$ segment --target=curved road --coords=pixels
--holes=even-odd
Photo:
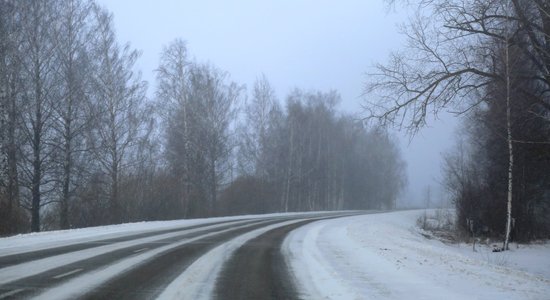
[[[210,223],[135,234],[119,237],[95,240],[11,255],[0,255],[0,299],[154,299],[158,298],[167,299],[300,299],[279,248],[287,234],[294,229],[316,220],[346,216],[357,213],[343,213],[305,214],[257,219],[245,218],[237,220]]]

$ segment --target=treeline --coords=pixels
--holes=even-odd
[[[337,92],[315,92],[291,91],[282,107],[266,77],[259,77],[248,96],[246,88],[230,80],[229,74],[213,66],[190,60],[184,41],[176,40],[163,50],[157,72],[157,87],[153,99],[147,99],[147,82],[143,81],[134,66],[140,52],[117,42],[111,14],[93,1],[79,0],[27,1],[0,0],[0,155],[0,234],[81,227],[134,221],[169,219],[232,214],[337,209],[392,208],[404,184],[403,165],[395,141],[381,128],[369,128],[336,110],[340,98]]]
[[[494,76],[484,83],[484,89],[471,99],[478,104],[468,113],[463,123],[463,131],[457,150],[446,155],[446,185],[452,193],[457,209],[460,228],[469,235],[472,230],[477,234],[495,237],[506,236],[507,225],[505,221],[510,208],[510,240],[523,241],[550,237],[550,108],[548,100],[548,86],[540,78],[548,78],[548,52],[540,56],[542,49],[532,47],[543,47],[544,51],[550,49],[546,38],[550,32],[548,13],[550,9],[550,1],[517,1],[507,6],[498,1],[484,6],[486,12],[493,11],[493,17],[477,14],[482,21],[497,26],[493,31],[494,37],[478,47],[485,47],[484,52],[491,53],[492,59],[489,66]],[[508,22],[495,21],[499,16],[508,18]]]
[[[509,240],[528,240],[550,236],[550,84],[550,0],[415,0],[403,1],[387,0],[389,4],[406,6],[415,10],[408,23],[402,28],[406,38],[407,51],[393,52],[387,64],[379,64],[369,77],[365,92],[376,96],[375,105],[365,105],[372,117],[382,122],[401,126],[413,133],[426,124],[427,116],[443,111],[452,111],[464,117],[465,134],[455,150],[447,155],[445,168],[446,178],[445,182],[457,208],[459,228],[465,233],[498,237],[504,240],[502,250],[507,250]]]
[[[119,222],[127,219],[125,212],[130,204],[123,201],[122,190],[128,175],[138,173],[145,161],[139,157],[147,146],[154,121],[145,101],[146,84],[133,69],[139,52],[117,43],[113,27],[113,18],[109,12],[90,1],[15,1],[1,0],[0,5],[0,66],[2,169],[1,227],[3,232],[38,231],[44,226],[66,228],[74,226]]]
[[[394,208],[396,199],[405,184],[404,171],[405,167],[395,143],[386,132],[378,128],[369,130],[349,116],[338,116],[334,106],[341,100],[336,92],[320,93],[306,93],[296,89],[287,96],[285,111],[281,109],[267,81],[262,77],[254,86],[252,99],[245,109],[245,122],[239,133],[238,158],[238,168],[241,175],[225,192],[221,201],[225,211],[233,213],[251,213],[277,211],[326,210],[383,208],[387,209]]]

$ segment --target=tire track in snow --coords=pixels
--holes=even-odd
[[[96,257],[122,250],[125,255],[124,249],[141,245],[148,243],[152,243],[169,239],[183,237],[187,234],[191,234],[196,232],[223,227],[251,221],[248,220],[244,221],[236,221],[227,223],[205,226],[193,229],[189,229],[142,238],[106,245],[104,245],[52,256],[30,261],[16,265],[14,265],[0,269],[0,286],[17,281],[55,269]]]
[[[0,294],[16,289],[22,288],[26,291],[23,294],[28,296],[60,283],[65,280],[69,280],[71,278],[64,278],[70,275],[73,275],[72,271],[76,269],[81,269],[85,272],[90,272],[104,267],[119,260],[138,254],[147,250],[156,248],[165,245],[187,239],[199,236],[224,229],[230,228],[236,224],[252,224],[260,222],[260,220],[249,220],[247,221],[215,226],[209,226],[215,228],[201,228],[202,230],[197,229],[179,236],[167,239],[152,242],[148,244],[140,244],[130,247],[102,254],[80,261],[49,270],[33,276],[27,277],[17,281],[1,286],[0,287]],[[66,276],[60,276],[68,273]]]
[[[271,230],[251,240],[237,250],[233,256],[226,263],[222,269],[216,283],[214,296],[218,299],[298,299],[299,297],[289,272],[284,258],[281,252],[281,245],[283,240],[289,232],[297,228],[314,221],[315,220],[307,220]],[[234,275],[239,273],[239,277]]]
[[[153,299],[159,295],[169,283],[198,258],[211,249],[233,238],[249,231],[275,223],[281,222],[281,220],[273,220],[250,226],[243,227],[223,233],[206,237],[198,240],[170,250],[132,269],[133,270],[117,277],[96,288],[89,293],[83,296],[84,299]]]
[[[233,220],[229,221],[215,222],[186,226],[179,226],[175,228],[167,229],[127,235],[109,238],[103,238],[99,237],[90,241],[75,240],[68,242],[68,244],[61,246],[55,246],[42,249],[22,252],[14,254],[10,254],[0,253],[0,268],[2,268],[52,256],[86,249],[96,247],[100,245],[111,244],[148,237],[169,233],[215,225],[220,224],[234,222]]]
[[[36,295],[34,299],[70,299],[81,298],[87,293],[114,279],[120,275],[130,271],[142,264],[150,261],[167,253],[172,250],[180,247],[200,240],[205,238],[248,227],[257,226],[257,223],[234,226],[230,228],[211,232],[195,237],[168,244],[151,250],[138,253],[130,257],[120,260],[115,263],[93,271],[88,272],[70,280],[64,282],[47,290],[40,294]],[[94,297],[92,294],[88,297]],[[270,222],[263,220],[262,222]]]
[[[192,299],[196,300],[203,299],[210,299],[214,298],[216,281],[224,265],[234,254],[234,252],[248,242],[256,238],[265,233],[275,229],[306,221],[312,221],[337,217],[333,215],[331,216],[325,216],[296,219],[266,226],[246,233],[232,239],[220,245],[203,255],[187,268],[184,272],[171,282],[157,299]]]
[[[280,222],[289,220],[321,218],[334,217],[334,213],[325,212],[315,214],[308,213],[271,216],[262,219],[256,218],[242,218],[218,222],[211,222],[194,225],[185,226],[183,230],[176,232],[172,232],[176,228],[167,230],[172,233],[159,234],[159,230],[143,233],[148,235],[156,234],[145,238],[131,239],[141,234],[121,237],[127,241],[117,242],[112,245],[103,245],[69,252],[22,263],[18,265],[0,269],[0,285],[0,296],[5,297],[27,298],[40,292],[44,292],[41,296],[55,295],[47,292],[60,287],[79,283],[78,278],[99,279],[99,281],[80,282],[82,288],[67,298],[81,297],[86,288],[93,287],[107,286],[110,282],[134,273],[142,265],[146,265],[148,261],[161,257],[175,247],[184,249],[188,246],[197,248],[203,243],[209,246],[200,246],[203,250],[196,252],[194,259],[187,259],[187,266],[206,251],[236,235],[231,233],[223,239],[213,237],[223,232],[233,231],[237,228],[253,226],[253,223],[267,223],[274,220]],[[157,294],[175,277],[181,274],[181,265],[176,270],[162,275],[163,280],[159,280],[154,284],[148,285],[148,289],[156,290],[149,295]],[[65,291],[50,298],[58,299],[64,295],[69,295]],[[87,244],[97,245],[100,240]],[[65,247],[57,247],[59,251]],[[130,283],[128,287],[136,287]],[[182,238],[188,239],[182,242]],[[40,253],[46,253],[41,249]]]

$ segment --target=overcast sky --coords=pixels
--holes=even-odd
[[[307,90],[338,90],[342,96],[341,108],[346,111],[361,114],[361,93],[366,80],[365,73],[377,62],[385,62],[390,51],[402,48],[403,38],[398,32],[398,25],[406,21],[406,12],[388,11],[382,0],[347,0],[343,1],[323,0],[274,0],[270,1],[242,0],[225,1],[221,0],[184,1],[178,0],[98,0],[114,14],[117,35],[121,43],[130,42],[131,46],[143,52],[137,66],[149,84],[149,96],[154,95],[155,83],[154,70],[157,66],[162,48],[178,37],[187,41],[189,53],[198,61],[211,63],[230,73],[233,81],[251,87],[256,77],[262,73],[268,77],[281,102],[291,89],[297,87]],[[448,114],[442,114],[439,120],[433,121],[411,141],[402,133],[395,133],[399,138],[403,155],[408,164],[409,188],[402,201],[423,203],[423,192],[428,185],[437,191],[440,172],[441,153],[452,147],[457,120]]]

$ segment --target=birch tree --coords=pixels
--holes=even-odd
[[[546,95],[549,86],[548,78],[547,39],[542,37],[548,32],[548,24],[544,22],[548,17],[548,4],[543,1],[502,0],[496,1],[472,0],[468,1],[417,1],[420,8],[405,30],[408,39],[406,52],[393,53],[388,64],[376,66],[377,71],[372,73],[366,91],[370,96],[380,100],[364,104],[370,117],[387,124],[393,124],[405,128],[413,134],[426,123],[426,115],[444,110],[453,110],[460,115],[468,112],[486,101],[484,96],[492,84],[501,84],[507,92],[500,99],[503,106],[512,109],[510,92],[513,88],[524,97],[534,99],[535,105],[545,110],[539,117],[543,117],[548,114],[548,101]],[[514,161],[513,143],[520,142],[513,139],[511,116],[513,112],[507,111],[507,132],[506,136],[508,152],[508,191],[506,201],[507,211],[504,248],[507,248],[512,215],[511,209],[513,180],[512,179]],[[508,51],[513,47],[517,53],[516,57],[526,57],[535,68],[530,73],[520,74],[518,78],[537,82],[538,89],[531,89],[526,85],[511,86],[512,62]]]
[[[266,157],[263,154],[268,146],[268,135],[270,128],[271,115],[278,109],[278,101],[272,88],[266,76],[262,74],[254,83],[251,98],[244,109],[244,121],[240,128],[239,141],[239,164],[240,172],[246,174],[256,174],[263,178],[266,174],[266,162],[261,160]]]
[[[186,44],[183,40],[177,39],[168,46],[164,48],[161,54],[161,61],[158,69],[156,70],[158,86],[157,91],[157,97],[160,102],[162,114],[164,118],[167,128],[165,154],[178,183],[179,197],[182,213],[185,218],[188,214],[189,202],[191,194],[192,184],[192,176],[191,172],[192,160],[192,150],[190,120],[191,109],[189,96],[191,63],[188,59]]]
[[[59,26],[55,27],[55,33],[53,37],[58,45],[56,54],[59,62],[59,78],[60,98],[55,110],[55,124],[54,128],[59,142],[56,147],[61,154],[57,159],[59,167],[58,175],[61,188],[59,199],[60,213],[60,228],[65,229],[70,228],[69,217],[69,205],[77,184],[78,159],[82,158],[86,151],[84,139],[85,132],[91,124],[93,112],[90,105],[91,83],[89,75],[94,73],[91,67],[91,48],[88,43],[92,36],[92,2],[77,0],[66,0],[60,8]]]
[[[249,137],[255,147],[250,147],[250,166],[258,171],[241,174],[223,193],[222,198],[224,211],[234,214],[241,209],[248,213],[263,213],[271,211],[297,211],[384,208],[394,208],[396,199],[406,182],[403,174],[404,166],[395,143],[383,128],[368,128],[350,116],[340,114],[335,107],[341,98],[336,91],[324,92],[304,92],[300,90],[294,90],[287,97],[286,112],[280,112],[275,104],[265,119],[265,140],[256,144],[255,134]],[[256,112],[252,116],[262,116],[256,102],[250,101],[244,111]],[[244,126],[254,126],[247,133],[261,132],[260,122],[251,121]],[[256,164],[253,159],[259,159]]]
[[[193,129],[191,136],[195,169],[199,175],[195,181],[203,197],[205,203],[201,205],[206,213],[213,214],[220,188],[230,180],[229,176],[232,170],[231,157],[234,147],[234,123],[237,113],[237,103],[240,99],[242,87],[235,83],[228,80],[228,74],[208,65],[195,65],[191,72],[190,79],[190,99],[191,107],[190,122]]]
[[[22,77],[25,83],[24,90],[22,96],[24,106],[19,108],[22,113],[22,138],[20,167],[22,175],[22,183],[25,190],[25,200],[23,204],[31,213],[31,231],[40,231],[40,217],[41,207],[55,201],[50,198],[44,201],[44,196],[50,194],[54,187],[54,181],[51,175],[53,157],[55,150],[48,141],[52,133],[54,107],[57,105],[57,70],[58,66],[55,55],[57,47],[52,36],[55,25],[56,17],[55,13],[59,3],[54,1],[46,2],[34,1],[29,3],[24,3],[25,6],[22,11],[22,36],[21,47]]]
[[[139,55],[137,51],[131,49],[129,45],[122,47],[117,43],[113,29],[113,18],[111,14],[95,5],[94,12],[99,32],[94,42],[97,48],[94,50],[97,56],[97,71],[93,84],[97,113],[98,117],[93,131],[94,154],[102,170],[108,177],[108,194],[111,222],[119,222],[124,220],[123,206],[119,198],[120,177],[131,162],[127,161],[127,155],[138,142],[138,136],[141,132],[142,105],[145,95],[146,84],[140,80],[140,75],[133,72],[134,65]]]
[[[235,121],[237,114],[237,103],[240,98],[242,87],[228,80],[228,74],[210,66],[187,61],[185,44],[181,41],[174,41],[163,53],[161,64],[157,74],[159,82],[159,89],[157,93],[160,99],[167,103],[169,110],[167,114],[166,141],[166,155],[171,168],[183,186],[182,203],[186,215],[209,215],[213,213],[221,186],[227,183],[230,179],[230,173],[233,167],[231,161],[234,144]]]
[[[0,206],[2,206],[2,222],[0,222],[0,232],[9,233],[17,232],[20,228],[21,219],[19,195],[19,181],[17,163],[18,136],[19,108],[21,85],[20,77],[21,65],[21,57],[16,50],[21,38],[21,27],[18,22],[21,11],[15,2],[7,0],[1,0],[0,5],[3,8],[0,12],[0,131],[1,138],[0,183],[1,188],[0,197]]]
[[[513,189],[513,178],[514,158],[513,143],[512,128],[511,105],[511,71],[512,65],[510,56],[511,38],[511,31],[512,29],[509,22],[505,22],[504,29],[504,71],[506,96],[506,129],[507,135],[506,135],[508,150],[508,180],[507,203],[505,238],[503,244],[503,249],[507,251],[510,238],[510,234],[512,222],[512,211]],[[507,2],[503,6],[504,14],[507,20],[511,17],[510,6],[509,2],[505,0]]]

